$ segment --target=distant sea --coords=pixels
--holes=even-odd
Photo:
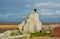
[[[7,25],[11,24],[15,25],[16,24],[17,25],[21,23],[22,22],[0,22],[0,25],[8,24]],[[54,22],[56,23],[52,22],[53,23],[48,22],[45,22],[41,24],[60,24],[60,23]]]

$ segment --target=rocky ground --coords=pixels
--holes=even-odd
[[[34,37],[30,39],[60,39],[60,37],[51,37],[43,36],[41,37]]]

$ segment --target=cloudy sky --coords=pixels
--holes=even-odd
[[[60,21],[60,0],[0,0],[0,22],[21,22],[22,21],[22,17],[29,15],[32,11],[33,13],[33,9],[36,8],[38,9],[38,13],[40,17],[41,22],[54,22],[52,23],[57,22],[59,23]]]

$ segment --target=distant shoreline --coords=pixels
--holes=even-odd
[[[13,25],[11,24],[16,25],[17,25],[21,23],[22,22],[0,22],[0,25]],[[60,23],[41,23],[44,24],[60,24]]]
[[[16,24],[17,25],[21,23],[22,22],[0,22],[0,25],[3,25],[1,24],[6,25],[10,25],[8,24],[12,25],[11,24],[15,25]]]

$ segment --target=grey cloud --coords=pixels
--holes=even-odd
[[[59,7],[60,9],[60,3],[48,2],[44,2],[42,3],[37,3],[33,6],[38,7],[42,7],[53,8],[58,8]]]

